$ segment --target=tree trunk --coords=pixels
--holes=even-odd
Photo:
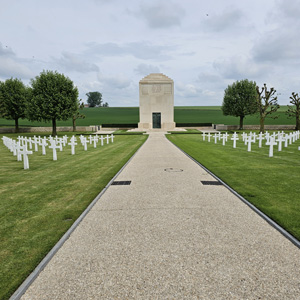
[[[264,122],[265,118],[264,117],[260,117],[260,132],[263,133],[264,133]]]
[[[298,115],[296,118],[296,126],[295,130],[300,130],[300,120]]]
[[[56,119],[52,119],[52,135],[54,138],[57,134],[56,129]]]
[[[18,133],[19,131],[19,129],[18,118],[15,118],[15,132]]]
[[[243,128],[243,122],[244,116],[240,116],[240,124],[239,129],[242,130]]]
[[[77,131],[76,130],[76,119],[74,116],[72,122],[73,120],[73,132]]]

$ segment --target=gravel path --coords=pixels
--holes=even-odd
[[[202,186],[201,181],[216,181],[212,177],[174,146],[160,133],[151,133],[149,138],[116,180],[132,181],[130,185],[112,185],[108,189],[41,273],[21,299],[198,299],[300,299],[300,250],[290,242],[223,186]]]

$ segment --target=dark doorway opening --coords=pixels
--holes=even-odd
[[[161,128],[161,113],[153,113],[153,128]]]

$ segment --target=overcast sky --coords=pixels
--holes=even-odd
[[[234,81],[244,79],[254,80],[260,87],[264,83],[277,89],[279,104],[288,104],[292,92],[300,92],[300,0],[294,0],[158,0],[25,0],[0,0],[0,81],[14,76],[27,84],[43,70],[55,70],[68,76],[79,89],[80,98],[86,101],[86,92],[99,91],[110,106],[139,106],[138,82],[145,76],[151,73],[163,73],[175,81],[175,106],[187,105],[192,106],[221,105],[225,88]]]

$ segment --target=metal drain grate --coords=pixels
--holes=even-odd
[[[111,184],[114,185],[130,185],[131,183],[131,181],[115,181]]]
[[[202,181],[200,182],[204,185],[222,185],[222,183],[218,181]]]
[[[183,169],[175,168],[167,168],[165,169],[164,170],[164,171],[169,172],[183,172]]]

